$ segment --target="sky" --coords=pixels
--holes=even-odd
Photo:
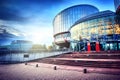
[[[76,5],[83,4],[88,4],[92,5],[96,7],[101,11],[108,10],[115,11],[114,4],[113,0],[0,0],[0,25],[4,25],[8,26],[13,27],[19,30],[25,34],[27,40],[34,41],[32,42],[38,44],[42,44],[51,45],[54,40],[53,37],[53,25],[52,25],[54,17],[61,11],[65,9],[66,8]]]

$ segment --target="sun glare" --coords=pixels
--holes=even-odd
[[[33,44],[41,44],[42,37],[40,33],[38,32],[34,33],[33,32],[29,38],[29,40],[33,42]]]
[[[29,29],[30,30],[26,32],[26,38],[25,39],[33,42],[33,44],[44,44],[49,45],[50,44],[51,46],[52,40],[52,33],[51,28],[37,28],[33,27],[35,28]]]

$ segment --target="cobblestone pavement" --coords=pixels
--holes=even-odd
[[[69,70],[59,70],[61,69],[55,70],[51,67],[47,67],[41,66],[37,67],[34,65],[17,64],[11,64],[9,65],[0,65],[0,80],[120,80],[120,75],[105,74],[95,73],[86,73],[86,74],[82,72]]]

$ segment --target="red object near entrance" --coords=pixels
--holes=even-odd
[[[100,51],[100,47],[99,42],[96,42],[96,52],[99,52]]]
[[[91,51],[91,47],[89,41],[87,44],[87,49],[89,53]]]

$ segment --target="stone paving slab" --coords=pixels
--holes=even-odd
[[[39,64],[37,68],[36,65],[35,67],[36,63],[28,63],[28,65],[22,64],[18,64],[4,65],[0,65],[0,80],[120,80],[120,75],[107,74],[93,73],[86,73],[86,74],[82,72],[78,71],[70,70],[64,70],[62,69],[54,70],[52,67],[56,65],[51,65],[53,66],[46,64]]]
[[[57,69],[58,69],[62,70],[60,69],[65,70],[69,70],[76,71],[83,72],[84,69],[87,69],[87,72],[90,73],[97,73],[110,74],[116,74],[120,75],[120,69],[104,68],[101,68],[89,67],[74,66],[62,65],[48,64],[44,63],[33,62],[29,62],[31,63],[28,63],[28,65],[36,66],[37,63],[39,67],[43,67],[55,69],[54,68],[56,65]]]

